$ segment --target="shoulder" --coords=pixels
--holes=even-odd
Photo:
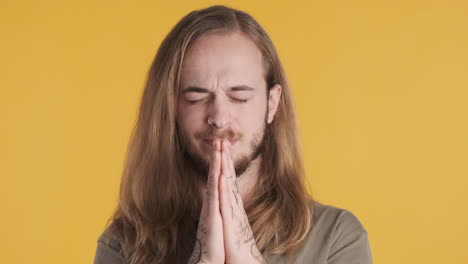
[[[116,263],[120,264],[126,263],[123,253],[122,244],[122,240],[123,242],[122,236],[114,224],[110,224],[101,234],[97,240],[97,245],[95,257],[94,264],[105,264]]]
[[[312,229],[309,234],[299,255],[298,260],[303,261],[307,262],[313,260],[317,263],[331,263],[335,264],[354,263],[360,263],[367,264],[372,263],[371,255],[367,231],[356,215],[349,210],[325,204],[315,201],[310,201],[310,205],[313,210],[313,217],[314,221]]]
[[[319,228],[333,229],[337,231],[346,232],[356,232],[358,233],[367,232],[363,225],[356,215],[349,210],[325,204],[316,201],[310,204],[314,209],[314,219],[315,225]]]

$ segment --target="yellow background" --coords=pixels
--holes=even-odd
[[[307,171],[315,197],[325,203],[348,209],[358,217],[368,231],[375,264],[406,263],[468,263],[468,106],[468,0],[396,1],[249,1],[229,1],[231,6],[250,12],[269,32],[280,53],[294,92]],[[116,204],[123,160],[148,68],[162,39],[179,19],[191,10],[223,1],[34,1],[2,0],[0,11],[0,81],[1,243],[1,263],[92,263],[97,239]]]

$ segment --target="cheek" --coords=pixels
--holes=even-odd
[[[183,131],[186,136],[191,137],[192,137],[194,132],[198,131],[201,124],[202,116],[202,114],[197,111],[192,110],[185,107],[178,107],[177,121],[179,128]]]
[[[239,124],[242,129],[245,136],[251,137],[262,129],[265,119],[266,109],[259,107],[255,105],[255,106],[243,109],[237,112],[238,120]]]

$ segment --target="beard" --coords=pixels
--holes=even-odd
[[[210,167],[210,160],[203,157],[190,142],[187,136],[178,128],[178,133],[181,145],[182,145],[182,155],[188,166],[204,181],[206,182]],[[255,134],[249,145],[249,150],[245,153],[241,153],[237,159],[233,160],[236,176],[239,177],[251,166],[252,162],[258,158],[265,150],[265,145],[266,123],[265,121],[261,133]],[[194,137],[198,140],[203,140],[204,138],[217,139],[232,139],[237,140],[243,136],[229,129],[222,131],[217,130],[210,127],[210,130],[196,133]]]

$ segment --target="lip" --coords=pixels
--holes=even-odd
[[[203,143],[204,142],[209,145],[211,146],[213,143],[213,139],[203,139]],[[233,145],[238,141],[236,140],[229,140],[231,144],[231,146]]]

